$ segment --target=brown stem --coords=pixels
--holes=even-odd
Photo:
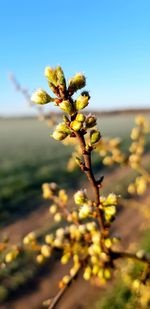
[[[80,132],[76,132],[75,134],[79,141],[81,147],[82,153],[84,160],[86,169],[85,172],[89,180],[93,187],[95,194],[97,204],[98,202],[99,204],[99,189],[96,183],[96,181],[92,170],[91,159],[91,152],[86,150],[86,146],[84,138]]]
[[[55,307],[58,303],[62,297],[69,286],[73,283],[74,279],[78,276],[81,269],[81,265],[80,267],[74,275],[70,277],[70,279],[66,285],[62,288],[60,289],[56,295],[51,301],[49,306],[48,309],[54,309]]]
[[[82,154],[84,159],[85,169],[84,171],[91,184],[93,188],[94,194],[95,194],[96,208],[98,223],[102,233],[101,239],[101,243],[102,249],[106,252],[108,252],[108,250],[105,246],[104,239],[105,233],[106,235],[107,230],[105,227],[105,221],[104,217],[103,210],[99,208],[98,207],[100,203],[100,196],[99,187],[94,175],[92,168],[91,159],[91,150],[86,150],[86,146],[84,137],[81,132],[74,132],[80,144],[81,150],[82,150]]]
[[[145,255],[144,254],[142,258],[141,256],[141,258],[136,255],[136,254],[128,252],[116,251],[110,251],[110,253],[112,260],[115,260],[121,258],[127,258],[137,260],[137,261],[145,263],[150,264],[150,257],[148,257]]]

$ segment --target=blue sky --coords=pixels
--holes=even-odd
[[[97,108],[101,110],[109,109],[122,108],[150,107],[150,0],[109,0],[77,1],[62,0],[64,1],[38,0],[0,0],[0,36],[1,45],[0,70],[0,114],[17,114],[30,113],[31,109],[27,107],[24,98],[19,94],[15,92],[13,87],[8,79],[8,73],[13,72],[21,84],[29,88],[30,92],[34,91],[38,87],[42,87],[48,90],[47,84],[43,74],[44,68],[48,65],[53,66],[61,64],[68,78],[77,72],[84,72],[87,77],[87,89],[89,89],[91,94],[91,108]]]

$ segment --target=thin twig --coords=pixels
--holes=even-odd
[[[112,260],[115,260],[121,258],[127,258],[135,260],[141,262],[145,263],[150,264],[150,256],[143,255],[142,257],[139,257],[134,253],[119,251],[110,251],[110,253]]]
[[[87,177],[93,188],[95,195],[96,208],[97,216],[98,223],[101,230],[101,245],[103,250],[104,250],[107,254],[108,250],[105,245],[104,239],[107,232],[107,228],[105,226],[105,221],[104,217],[103,210],[99,208],[98,207],[100,203],[100,193],[98,184],[96,180],[92,169],[91,156],[91,151],[87,151],[84,137],[81,132],[75,132],[75,134],[80,144],[81,150],[82,150],[82,154],[84,159],[85,169],[84,171],[87,176]]]
[[[62,297],[69,286],[73,283],[74,279],[78,276],[80,271],[81,271],[81,265],[80,267],[74,275],[70,277],[70,279],[66,285],[62,288],[60,289],[56,295],[52,300],[50,303],[49,307],[47,308],[50,309],[54,309],[55,307],[58,303]]]

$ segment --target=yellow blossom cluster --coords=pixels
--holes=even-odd
[[[68,196],[65,190],[60,189],[53,183],[51,184],[45,184],[42,186],[43,192],[43,196],[47,199],[52,200],[52,203],[50,207],[50,213],[54,216],[54,220],[58,222],[62,219],[66,221],[65,227],[59,227],[52,233],[45,235],[44,243],[36,245],[37,251],[37,255],[36,259],[39,264],[43,263],[48,258],[50,258],[54,249],[61,250],[62,254],[61,259],[61,263],[64,265],[71,261],[70,274],[62,278],[61,282],[58,284],[62,287],[69,282],[71,276],[74,276],[81,266],[84,268],[83,277],[85,280],[98,279],[101,285],[111,278],[111,261],[109,256],[110,255],[103,251],[101,244],[101,232],[97,224],[96,215],[96,208],[93,202],[88,199],[86,190],[79,190],[74,195],[75,208],[66,211],[66,205],[68,201]],[[112,193],[107,196],[108,197],[101,196],[99,204],[99,209],[103,209],[106,222],[110,223],[115,216],[118,197]],[[116,241],[116,237],[111,237],[107,234],[104,240],[105,247],[109,250]],[[24,243],[29,245],[35,243],[35,235],[31,233],[24,238]],[[47,190],[50,190],[50,194],[48,194]]]
[[[135,118],[136,127],[133,128],[131,132],[131,136],[132,142],[129,149],[130,153],[127,162],[131,168],[137,171],[140,175],[141,176],[136,177],[134,182],[128,185],[128,192],[131,194],[135,194],[142,195],[146,190],[150,181],[150,176],[148,172],[143,168],[142,163],[142,156],[144,152],[145,138],[145,134],[149,133],[149,128],[148,121],[141,115],[140,115]]]
[[[130,153],[129,160],[129,165],[132,167],[130,168],[136,169],[138,168],[141,162],[143,151],[144,153],[145,136],[149,131],[148,123],[144,117],[140,115],[135,118],[136,127],[133,128],[131,132],[131,137],[132,141],[131,145],[129,149]]]
[[[102,158],[103,156],[103,161],[102,161],[104,165],[108,165],[109,166],[115,163],[120,164],[124,163],[125,159],[125,155],[122,152],[120,148],[121,143],[121,139],[119,138],[114,138],[110,139],[106,138],[104,138],[100,140],[96,148],[96,150],[99,154]]]
[[[130,260],[128,264],[129,265],[126,265],[122,266],[120,274],[125,285],[129,288],[132,293],[133,300],[136,305],[137,308],[145,309],[149,308],[150,300],[150,281],[149,272],[145,272],[147,265],[145,265],[145,269],[142,264],[136,263],[136,277],[135,274],[135,264],[134,262]],[[139,257],[139,261],[144,255],[145,254],[143,250],[139,250],[136,255]]]

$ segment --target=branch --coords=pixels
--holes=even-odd
[[[91,159],[91,151],[87,151],[84,137],[83,137],[81,132],[75,132],[77,138],[79,142],[81,147],[82,153],[84,160],[86,169],[84,171],[87,176],[87,177],[93,188],[93,190],[95,193],[95,197],[97,206],[98,206],[100,202],[100,198],[99,187],[97,182],[94,176],[92,168]],[[98,217],[99,223],[102,230],[106,229],[105,228],[103,213],[104,212],[100,209],[99,208]]]
[[[138,257],[135,253],[126,252],[118,251],[119,252],[115,251],[110,251],[111,258],[114,260],[121,258],[128,258],[141,262],[148,264],[150,264],[150,256],[143,255],[142,257]]]
[[[75,278],[79,275],[79,273],[81,270],[81,265],[80,267],[74,275],[70,277],[70,279],[66,285],[65,283],[65,286],[59,290],[55,297],[51,300],[50,299],[50,304],[48,308],[48,309],[52,309],[55,308],[55,307],[58,303],[66,291],[70,286],[73,282]]]

